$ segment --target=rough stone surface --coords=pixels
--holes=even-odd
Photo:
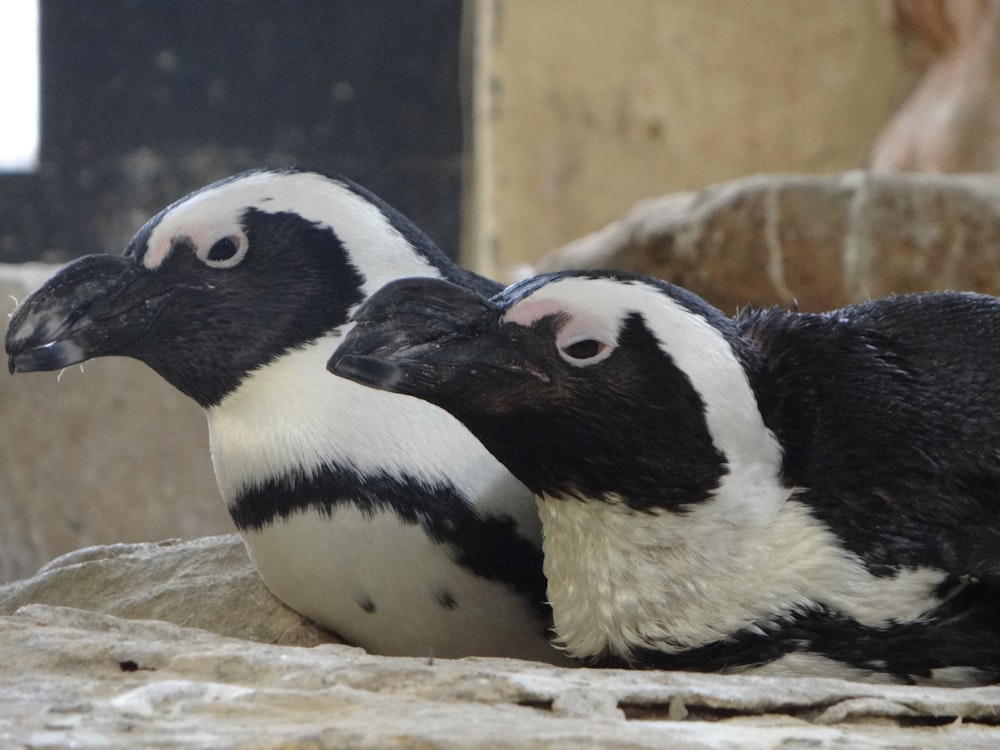
[[[850,302],[892,294],[935,289],[965,289],[1000,295],[1000,178],[990,175],[878,175],[866,172],[850,172],[832,176],[762,175],[643,201],[622,218],[541,258],[528,272],[573,268],[618,268],[662,277],[696,292],[730,314],[743,305],[798,304],[801,310],[815,311],[834,308]]]
[[[440,660],[378,657],[339,643],[276,601],[262,586],[236,534],[195,540],[90,548],[54,560],[31,579],[0,586],[0,648],[6,656],[0,671],[0,746],[316,748],[364,747],[445,748],[510,747],[710,748],[816,748],[993,747],[1000,739],[1000,688],[953,689],[859,684],[836,680],[568,669],[506,659]]]
[[[133,360],[108,357],[57,373],[0,374],[0,553],[0,582],[28,576],[53,557],[84,546],[122,542],[156,541],[172,537],[192,538],[233,531],[233,526],[217,490],[210,459],[205,419],[200,409],[145,366]],[[0,303],[6,313],[59,268],[51,264],[0,265]]]
[[[160,620],[187,627],[204,629],[220,635],[268,643],[309,646],[325,642],[339,642],[335,635],[323,630],[281,603],[269,592],[258,575],[238,534],[231,534],[187,541],[171,540],[158,543],[122,544],[85,548],[60,557],[45,565],[34,577],[0,586],[0,614],[11,614],[24,605],[36,603],[80,608],[131,619]]]
[[[975,172],[994,171],[1000,167],[1000,6],[1000,0],[890,0],[886,4],[897,29],[912,50],[913,66],[923,69],[922,77],[876,140],[870,162],[871,168],[882,171]]]
[[[877,687],[837,681],[647,672],[573,670],[502,659],[439,660],[373,657],[345,645],[321,645],[310,648],[252,643],[167,623],[131,621],[93,612],[35,604],[0,618],[0,647],[6,655],[0,674],[0,744],[35,748],[90,747],[314,748],[582,748],[995,748],[1000,740],[1000,687],[957,690],[910,687]]]

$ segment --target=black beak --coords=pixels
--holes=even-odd
[[[152,289],[151,273],[130,258],[107,255],[89,255],[69,264],[28,297],[15,311],[7,331],[5,343],[10,373],[56,370],[100,356],[128,353],[129,347],[146,332],[165,302],[167,294]]]
[[[500,330],[500,308],[467,289],[439,279],[415,278],[390,282],[362,304],[353,317],[355,324],[328,361],[327,368],[332,373],[376,388],[421,397],[441,405],[470,388],[475,388],[483,375],[497,376],[525,370],[507,352]]]

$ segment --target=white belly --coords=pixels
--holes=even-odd
[[[257,531],[244,531],[244,538],[260,574],[271,591],[291,608],[337,632],[351,643],[378,654],[447,657],[474,655],[511,657],[565,663],[564,657],[549,644],[544,624],[532,607],[510,587],[478,577],[452,561],[447,546],[433,543],[419,526],[406,524],[390,511],[370,516],[347,504],[335,507],[332,517],[313,511],[297,513]]]

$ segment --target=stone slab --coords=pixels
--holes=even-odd
[[[156,620],[207,630],[220,635],[267,643],[308,646],[339,640],[332,634],[318,627],[277,600],[268,590],[254,568],[242,540],[236,533],[185,541],[169,540],[156,543],[118,544],[81,549],[55,559],[31,577],[0,586],[0,614],[11,614],[27,604],[43,604],[84,609],[131,619]]]
[[[505,659],[436,660],[374,657],[342,644],[300,647],[257,644],[161,622],[138,622],[80,610],[34,604],[0,618],[0,646],[7,655],[0,670],[0,742],[5,746],[54,747],[352,748],[747,748],[994,748],[1000,741],[1000,688],[950,689],[859,685],[840,681],[557,668]]]
[[[891,175],[862,172],[847,172],[833,175],[773,174],[754,175],[705,187],[697,191],[674,193],[642,200],[619,219],[544,256],[524,273],[536,273],[567,268],[614,268],[658,276],[690,289],[729,314],[746,305],[796,305],[803,311],[829,310],[852,302],[894,294],[937,289],[961,289],[1000,295],[1000,180],[994,175]]]

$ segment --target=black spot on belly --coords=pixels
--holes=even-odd
[[[357,600],[357,602],[361,609],[366,613],[371,614],[376,612],[377,608],[375,603],[370,597],[364,597]]]
[[[439,604],[446,609],[453,610],[458,607],[458,603],[451,593],[447,591],[441,591],[437,593],[436,598]]]

